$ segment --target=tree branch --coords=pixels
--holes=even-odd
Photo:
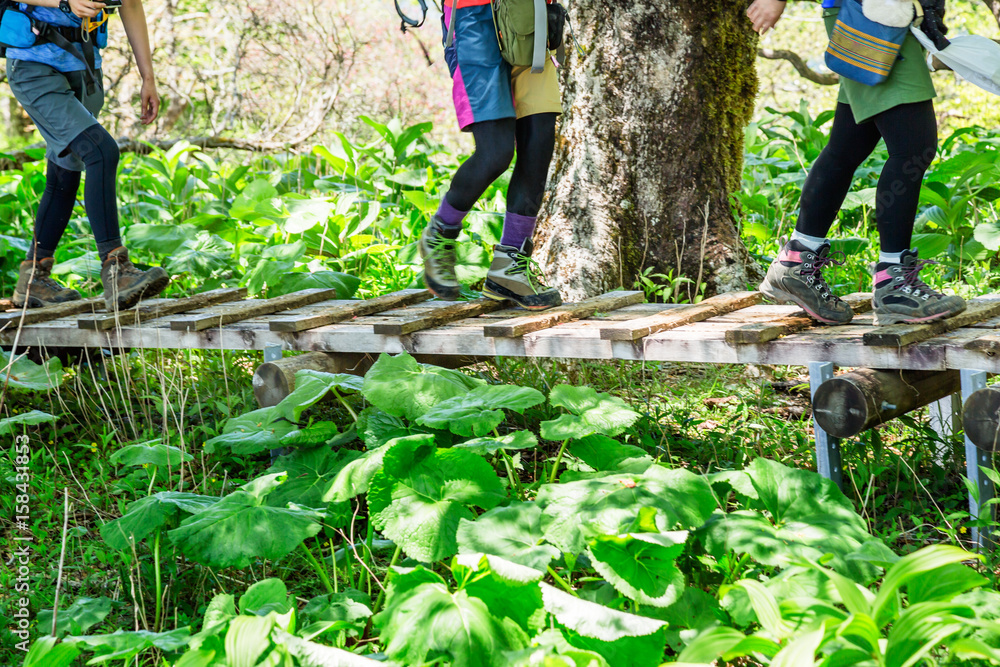
[[[800,75],[808,80],[821,85],[834,85],[839,83],[839,77],[835,74],[825,74],[815,71],[806,64],[802,57],[793,51],[777,49],[777,50],[758,48],[758,56],[767,59],[789,61]]]

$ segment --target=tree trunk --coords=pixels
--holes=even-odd
[[[757,40],[745,15],[746,0],[576,0],[569,6],[584,56],[568,43],[563,92],[565,109],[538,236],[538,257],[552,283],[573,301],[619,287],[632,288],[644,270],[693,280],[679,289],[682,299],[695,296],[697,282],[707,282],[707,294],[743,289],[762,274],[739,240],[729,197],[741,184],[745,127],[751,118],[757,87],[755,60]]]

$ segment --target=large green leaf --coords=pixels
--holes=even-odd
[[[464,554],[456,557],[452,564],[453,575],[457,580],[464,581],[463,590],[483,601],[494,614],[511,619],[528,634],[532,633],[544,625],[544,616],[541,593],[537,584],[546,575],[536,569],[517,564],[494,555],[476,554]]]
[[[403,579],[390,587],[384,611],[374,617],[374,624],[379,630],[384,649],[389,657],[406,665],[420,665],[435,657],[443,657],[453,664],[465,667],[499,667],[507,664],[503,652],[523,648],[513,632],[508,631],[500,620],[493,616],[485,603],[462,589],[452,594],[443,582],[421,581],[413,585]]]
[[[356,434],[351,430],[341,434],[339,429],[335,423],[328,421],[320,421],[312,424],[305,428],[292,431],[281,438],[280,442],[283,447],[295,446],[300,447],[310,447],[330,443],[336,438],[339,444],[347,444],[356,438]]]
[[[909,606],[893,624],[888,634],[888,639],[885,649],[885,667],[909,667],[919,663],[920,659],[939,646],[949,638],[968,629],[968,619],[974,618],[975,614],[972,609],[964,605],[941,602],[923,602]]]
[[[486,383],[456,371],[418,363],[408,354],[404,353],[397,356],[382,354],[365,376],[363,394],[372,404],[391,415],[404,416],[411,420],[416,420],[437,404],[454,397],[461,396]]]
[[[664,532],[675,529],[687,530],[701,526],[711,515],[716,505],[710,486],[704,478],[686,470],[669,470],[656,466],[641,474],[616,474],[601,478],[566,483],[542,485],[536,500],[543,510],[542,527],[546,538],[563,551],[576,554],[582,553],[587,545],[581,529],[585,523],[592,532],[613,535],[627,533],[643,508],[655,508],[657,529]]]
[[[162,256],[171,256],[189,239],[195,236],[198,230],[194,225],[186,224],[175,224],[157,225],[142,223],[128,225],[126,232],[126,237],[129,247],[133,247],[148,250]]]
[[[636,667],[657,667],[662,661],[666,638],[666,623],[658,620],[614,610],[599,604],[578,598],[542,582],[541,585],[544,608],[559,623],[574,634],[568,639],[574,646],[599,653],[612,665],[630,665]]]
[[[99,664],[114,661],[124,661],[136,655],[140,652],[155,647],[167,652],[176,652],[186,648],[191,629],[184,627],[172,631],[159,633],[144,631],[136,631],[128,632],[119,630],[111,634],[67,637],[64,642],[75,647],[93,651],[96,655],[87,664]]]
[[[541,510],[535,503],[523,503],[517,502],[505,507],[494,508],[474,520],[462,519],[457,530],[458,553],[481,553],[498,555],[511,561],[544,572],[552,559],[560,555],[559,549],[542,543]]]
[[[68,634],[79,635],[85,633],[91,628],[100,623],[110,614],[114,601],[109,598],[92,598],[82,597],[76,599],[70,606],[59,610],[56,628],[56,636],[61,637]],[[43,629],[47,632],[51,631],[53,610],[42,610],[37,613],[36,620],[39,628]]]
[[[684,593],[684,577],[674,562],[683,550],[688,533],[684,531],[663,533],[630,533],[622,535],[599,535],[591,540],[589,550],[594,568],[621,593],[641,604],[662,607],[670,606]]]
[[[974,559],[983,559],[979,555],[970,553],[958,547],[940,544],[925,547],[897,561],[886,573],[873,606],[873,617],[880,628],[892,621],[898,610],[900,588],[918,577],[956,563]]]
[[[273,611],[282,614],[287,613],[294,603],[294,598],[289,596],[286,585],[278,578],[269,578],[253,584],[239,600],[239,609],[241,614],[251,614],[259,616],[265,616]]]
[[[244,567],[261,558],[276,559],[288,554],[307,538],[319,532],[323,513],[307,509],[271,507],[265,504],[266,496],[282,481],[283,473],[264,476],[253,481],[244,488],[222,498],[210,508],[183,521],[179,527],[169,532],[170,539],[181,552],[194,561],[210,567]]]
[[[642,473],[652,465],[654,461],[645,451],[638,447],[630,445],[625,445],[609,437],[596,434],[573,441],[569,449],[571,454],[579,458],[585,463],[596,471],[617,471]]]
[[[306,289],[335,289],[337,299],[349,299],[354,296],[360,284],[360,279],[356,276],[334,271],[303,271],[285,274],[281,281],[275,285],[269,285],[268,294],[270,298]]]
[[[151,465],[161,467],[177,467],[183,462],[193,461],[194,457],[190,454],[176,447],[164,444],[157,440],[122,447],[111,456],[111,462],[123,466]]]
[[[22,667],[70,667],[82,651],[74,646],[62,643],[58,644],[56,637],[46,636],[40,638],[33,643],[25,656]]]
[[[392,415],[373,407],[362,410],[356,423],[356,430],[368,449],[373,450],[386,444],[394,439],[414,434],[412,430],[401,417]]]
[[[222,434],[206,442],[205,452],[214,453],[221,447],[231,448],[233,454],[248,455],[279,447],[281,439],[297,428],[293,423],[283,419],[274,406],[256,410],[231,419],[227,422]]]
[[[47,413],[35,410],[30,411],[0,420],[0,435],[7,435],[19,429],[17,428],[23,426],[36,425],[41,423],[56,422],[56,417]]]
[[[610,394],[600,393],[589,387],[577,387],[566,385],[558,385],[551,391],[549,399],[552,406],[565,408],[571,415],[563,415],[556,420],[543,422],[541,426],[543,438],[549,440],[560,440],[582,438],[596,433],[608,436],[618,435],[635,422],[641,415],[629,408],[623,400]]]
[[[121,518],[109,522],[102,526],[100,530],[103,540],[112,548],[122,551],[131,551],[133,543],[137,543],[152,533],[165,527],[173,527],[183,515],[196,514],[206,510],[218,502],[218,498],[188,493],[172,492],[160,492],[136,501]]]
[[[6,351],[0,351],[0,386],[5,385],[10,387],[38,391],[44,391],[53,389],[61,385],[63,380],[63,366],[58,357],[51,357],[42,365],[36,364],[23,355],[18,355],[11,365],[11,353]]]
[[[460,520],[474,518],[470,506],[491,509],[505,498],[504,490],[493,468],[482,458],[467,451],[452,449],[435,450],[426,435],[400,439],[385,455],[383,468],[372,480],[368,496],[369,507],[375,527],[400,546],[411,557],[423,562],[433,562],[457,553],[456,533]]]
[[[299,422],[301,413],[321,400],[329,393],[335,389],[343,393],[361,391],[363,379],[355,375],[327,373],[308,369],[297,371],[295,378],[295,389],[274,408],[277,414],[291,422]]]
[[[363,633],[367,620],[372,614],[371,608],[372,603],[369,596],[355,589],[347,589],[331,595],[323,595],[312,598],[306,605],[302,612],[303,620],[314,625],[329,624],[326,630],[345,631],[353,637]]]
[[[494,430],[504,419],[504,409],[522,413],[525,409],[544,402],[544,395],[535,389],[510,385],[486,385],[477,387],[466,393],[444,401],[436,405],[418,419],[417,423],[437,429],[447,429],[457,434],[467,436],[482,436]]]
[[[600,654],[576,648],[569,643],[559,630],[547,630],[531,638],[531,647],[516,652],[508,653],[510,667],[609,667],[608,663]]]
[[[289,653],[297,658],[297,664],[303,667],[376,667],[383,663],[337,648],[318,644],[275,629],[272,634],[276,644],[287,647]]]
[[[748,636],[730,627],[712,627],[703,631],[687,645],[677,658],[678,663],[666,663],[679,665],[715,663],[718,657],[728,661],[758,653],[769,656],[777,654],[780,649],[779,645],[773,641],[762,637]]]
[[[532,449],[538,446],[538,441],[535,435],[529,431],[517,431],[497,438],[492,437],[474,438],[454,445],[455,448],[466,449],[482,456],[491,456],[498,451],[505,450]]]
[[[268,471],[270,473],[287,473],[287,480],[267,495],[267,504],[273,507],[284,507],[291,503],[318,508],[324,507],[328,501],[324,500],[330,492],[337,475],[350,463],[360,458],[362,454],[358,451],[346,449],[333,449],[325,444],[308,449],[299,449],[287,455],[279,457]]]

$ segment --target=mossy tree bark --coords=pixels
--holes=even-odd
[[[631,288],[643,270],[706,281],[708,294],[744,288],[759,277],[760,270],[740,243],[729,194],[740,187],[745,128],[750,119],[757,88],[755,60],[757,42],[745,14],[746,0],[574,0],[569,6],[585,56],[570,46],[563,76],[564,113],[536,244],[536,255],[551,282],[573,300],[621,287]],[[681,297],[694,295],[695,285],[682,285]]]

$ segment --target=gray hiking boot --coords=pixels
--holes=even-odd
[[[453,301],[458,298],[460,286],[455,273],[456,255],[456,239],[461,231],[460,227],[451,227],[444,224],[436,214],[421,235],[418,246],[420,254],[424,261],[424,281],[427,288],[437,297],[447,301]]]
[[[925,266],[936,262],[918,259],[918,253],[916,249],[903,252],[901,264],[878,263],[875,268],[875,288],[872,300],[876,325],[887,325],[899,323],[924,323],[947,318],[963,312],[966,308],[966,302],[961,297],[944,294],[933,289],[919,279],[919,271]]]
[[[520,249],[515,247],[499,245],[494,246],[494,257],[486,279],[483,294],[487,297],[499,300],[508,299],[529,310],[542,310],[561,305],[562,299],[558,291],[543,284],[540,280],[541,272],[537,264],[530,257],[533,247],[530,240],[526,240]]]
[[[76,290],[65,287],[51,277],[51,271],[54,264],[54,258],[45,258],[37,260],[27,260],[20,263],[19,274],[12,300],[14,306],[20,308],[26,306],[32,308],[50,306],[81,299],[80,293]]]
[[[843,263],[830,256],[830,243],[825,243],[816,252],[795,240],[789,240],[782,248],[778,256],[772,263],[759,289],[765,296],[778,302],[793,302],[803,309],[813,319],[826,324],[847,324],[853,319],[853,311],[849,305],[832,293],[822,274],[822,269],[830,265],[839,265]]]
[[[166,288],[169,283],[169,276],[163,268],[155,267],[143,271],[134,266],[129,259],[127,249],[122,246],[110,252],[102,266],[101,277],[107,311],[130,309],[142,299],[156,296]]]

